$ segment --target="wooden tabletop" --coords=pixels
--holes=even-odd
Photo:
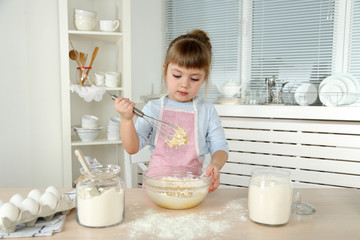
[[[312,215],[304,216],[292,215],[290,221],[287,225],[276,227],[263,226],[249,220],[247,208],[247,189],[229,188],[223,188],[207,195],[206,199],[199,205],[191,209],[185,210],[170,210],[158,207],[151,201],[142,189],[126,189],[125,218],[122,224],[114,227],[97,229],[82,227],[76,221],[76,209],[72,210],[67,217],[62,232],[54,234],[50,237],[39,237],[39,239],[149,239],[255,239],[289,239],[293,240],[302,239],[360,239],[360,191],[353,189],[302,189],[303,201],[311,204],[316,207],[317,212]],[[15,193],[27,194],[30,189],[9,189],[1,188],[0,193],[0,199],[6,201]]]

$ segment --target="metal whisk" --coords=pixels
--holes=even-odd
[[[135,107],[134,106],[133,111],[134,113],[145,120],[157,131],[159,131],[159,134],[164,138],[166,142],[170,145],[169,143],[173,143],[173,139],[177,137],[182,129],[180,126],[167,122],[157,119],[147,115],[140,110]],[[108,91],[107,94],[109,94],[114,101],[118,96],[111,94]],[[184,133],[187,140],[187,136],[185,130]],[[173,145],[176,146],[176,145],[177,144]]]

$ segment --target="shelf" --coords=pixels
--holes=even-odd
[[[65,186],[72,186],[73,182],[78,178],[78,171],[74,171],[78,166],[73,159],[74,158],[73,149],[77,147],[90,148],[91,152],[94,156],[102,156],[103,161],[109,163],[122,165],[124,161],[125,157],[121,140],[108,141],[105,131],[100,132],[98,137],[94,141],[86,142],[81,141],[80,138],[73,133],[71,123],[78,122],[81,118],[82,114],[88,113],[99,116],[105,120],[110,118],[118,114],[113,107],[112,101],[109,96],[104,95],[101,101],[95,101],[87,102],[81,97],[76,97],[77,93],[71,90],[71,84],[77,84],[76,62],[69,60],[68,53],[72,46],[69,44],[73,42],[75,47],[81,48],[90,55],[96,45],[101,48],[101,52],[96,59],[94,68],[109,71],[114,71],[121,72],[121,84],[115,88],[111,88],[103,87],[105,91],[110,91],[114,94],[131,98],[131,0],[113,0],[109,1],[87,0],[74,1],[70,0],[59,1],[59,16],[61,64],[61,79],[62,121],[63,127],[62,131],[63,159],[63,177]],[[122,21],[121,31],[108,32],[96,31],[76,31],[70,22],[73,15],[72,9],[80,7],[86,9],[95,9],[100,14],[114,19],[118,19]]]
[[[107,145],[122,144],[122,141],[120,140],[108,140],[105,138],[100,138],[90,142],[84,142],[80,140],[72,140],[71,145],[72,146],[82,146],[99,145]]]
[[[124,88],[122,87],[110,88],[106,87],[105,90],[108,91],[124,91]],[[69,86],[69,90],[71,91],[71,86]]]
[[[111,32],[91,31],[84,31],[70,30],[68,31],[70,39],[79,40],[95,40],[107,42],[115,42],[122,38],[123,34],[124,33],[118,32]]]

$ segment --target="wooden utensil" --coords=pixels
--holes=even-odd
[[[78,159],[81,165],[86,172],[89,176],[92,176],[92,173],[89,167],[86,162],[82,153],[79,149],[76,149],[74,152]]]
[[[85,69],[82,69],[85,65],[88,54],[87,54],[80,52],[80,53],[76,50],[75,49],[71,41],[70,43],[73,49],[69,52],[69,55],[70,59],[75,60],[80,68],[80,84],[83,85],[86,79],[90,85],[91,87],[92,83],[87,74],[84,70]],[[82,74],[85,74],[83,82],[82,79]]]
[[[83,67],[81,63],[78,51],[77,51],[73,49],[73,51],[72,49],[69,53],[70,60],[71,59],[76,61],[79,67]]]
[[[95,48],[92,55],[91,61],[89,67],[89,68],[86,73],[88,75],[89,72],[91,67],[92,67],[92,65],[97,54],[99,47],[95,47]]]

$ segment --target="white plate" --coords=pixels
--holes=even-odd
[[[356,89],[355,87],[355,91],[358,95],[360,92],[360,83],[358,81],[352,74],[348,73],[340,73],[344,76],[351,80],[352,80],[355,85]]]
[[[329,106],[336,106],[345,104],[347,99],[347,91],[348,91],[347,87],[343,81],[339,78],[335,76],[330,76],[325,79],[320,83],[319,90],[319,96],[320,100],[324,105]]]
[[[300,105],[303,106],[307,106],[312,104],[316,102],[318,96],[318,92],[317,87],[313,84],[307,83],[305,83],[301,85],[296,89],[294,97],[295,97],[295,101]]]
[[[346,104],[351,104],[355,102],[356,102],[357,97],[359,92],[360,92],[360,85],[352,75],[347,73],[339,73],[334,75],[336,76],[344,82],[347,88],[347,95]]]
[[[345,104],[351,104],[355,102],[357,97],[356,92],[357,87],[356,86],[352,80],[347,77],[343,75],[339,75],[338,78],[342,80],[346,86],[347,88]]]
[[[345,96],[344,91],[340,84],[332,83],[327,83],[320,89],[319,94],[320,101],[326,106],[332,107],[340,105],[344,102]]]

